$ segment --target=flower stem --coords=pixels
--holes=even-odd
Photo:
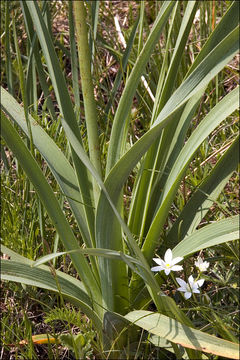
[[[86,20],[86,15],[85,6],[83,1],[74,1],[73,6],[75,21],[76,33],[78,49],[78,54],[80,71],[82,91],[84,104],[85,116],[87,128],[88,138],[89,151],[90,159],[95,167],[99,175],[102,176],[101,159],[99,140],[98,128],[97,121],[97,113],[96,104],[94,96],[94,91],[91,73],[91,59],[89,46],[88,41],[88,34]],[[94,180],[94,192],[95,204],[97,204],[99,193],[99,188],[96,182]]]

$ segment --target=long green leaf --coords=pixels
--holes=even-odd
[[[107,175],[111,169],[115,164],[118,160],[121,155],[121,149],[126,147],[122,144],[124,144],[126,139],[124,139],[124,130],[126,126],[125,122],[126,122],[130,107],[138,84],[145,67],[149,59],[150,55],[159,39],[160,34],[171,12],[174,5],[174,1],[165,1],[161,8],[158,16],[154,23],[150,34],[141,52],[138,57],[134,67],[128,79],[119,103],[117,111],[114,120],[110,140],[107,162],[106,173]]]
[[[130,172],[160,133],[162,129],[168,122],[173,121],[176,113],[190,98],[206,87],[207,83],[228,63],[238,50],[238,29],[235,29],[210,53],[172,96],[161,112],[150,130],[134,144],[132,148],[121,158],[111,171],[105,182],[105,186],[113,204],[117,204],[121,193],[121,189]],[[113,236],[114,232],[113,224],[114,215],[103,193],[102,192],[98,205],[96,221],[96,232],[98,247],[111,249],[112,248],[116,249],[116,242]],[[145,254],[147,254],[147,260],[150,262],[157,243],[156,239],[153,243],[150,236],[148,238],[148,246],[145,247]],[[155,223],[157,230],[152,233],[158,241],[159,236],[158,223]],[[102,259],[104,263],[109,267],[109,260]]]
[[[132,205],[130,215],[129,223],[134,234],[139,235],[139,242],[142,243],[142,240],[145,235],[145,230],[147,218],[149,215],[149,209],[154,213],[154,208],[150,202],[153,186],[156,186],[155,181],[162,174],[156,175],[162,170],[164,161],[171,147],[173,135],[183,116],[182,116],[178,122],[177,115],[173,125],[171,122],[163,131],[161,136],[161,140],[152,145],[144,160],[141,165],[141,174],[137,179],[137,187],[134,191]],[[153,123],[163,106],[171,95],[182,57],[184,51],[191,27],[193,18],[195,14],[197,6],[197,2],[191,0],[187,5],[178,35],[171,60],[165,79],[163,76],[163,68],[160,74],[154,106],[153,110],[151,123]],[[169,30],[168,41],[170,37],[170,31],[174,29],[173,25],[176,21],[177,16],[179,11],[178,7],[179,3],[176,3],[176,6],[171,26]],[[181,144],[181,140],[178,135],[177,142]],[[153,196],[153,201],[157,199],[156,193]],[[165,59],[169,57],[165,54]],[[182,127],[182,132],[186,127]]]
[[[37,192],[53,223],[57,230],[64,245],[67,250],[73,250],[79,248],[78,243],[66,218],[54,194],[52,189],[48,183],[37,163],[26,147],[15,129],[11,124],[4,114],[2,114],[2,135],[6,142],[18,159],[28,177],[35,187]],[[81,278],[89,294],[92,294],[95,299],[100,302],[100,292],[98,283],[94,276],[88,263],[82,254],[72,254],[71,256],[73,263]]]
[[[91,304],[91,300],[87,294],[84,284],[79,280],[74,277],[63,272],[59,270],[53,270],[55,271],[57,276],[64,279],[69,282],[73,284],[75,288],[77,287],[83,294],[80,298],[85,301],[87,304]],[[35,261],[25,257],[15,252],[7,247],[3,245],[1,245],[1,252],[8,255],[10,257],[11,261],[13,261],[34,267]],[[49,266],[41,265],[40,268],[44,270],[49,272],[50,270]]]
[[[86,248],[84,249],[80,249],[68,251],[53,253],[44,256],[35,261],[32,265],[34,266],[38,266],[43,264],[60,256],[75,252],[79,252],[85,254],[103,257],[110,258],[115,260],[119,260],[124,261],[135,271],[135,269],[132,265],[132,264],[136,264],[141,267],[141,262],[130,256],[117,251],[106,249],[101,249],[97,248],[91,249]]]
[[[48,164],[51,170],[67,199],[70,204],[79,226],[80,231],[87,246],[91,247],[92,245],[83,206],[80,204],[84,202],[78,190],[78,185],[74,171],[72,167],[64,155],[60,150],[56,144],[34,119],[29,114],[29,120],[31,124],[33,140],[34,144]],[[15,122],[19,125],[27,136],[28,132],[23,109],[17,102],[5,89],[1,87],[1,106],[4,112]]]
[[[210,173],[199,186],[189,200],[167,235],[165,240],[169,247],[173,249],[173,245],[182,240],[186,235],[190,235],[196,228],[202,219],[210,209],[210,208],[217,199],[230,177],[232,173],[236,168],[238,164],[238,159],[236,155],[238,153],[239,141],[239,135],[214,167]],[[178,239],[178,234],[180,235],[180,239]]]
[[[174,165],[171,170],[162,193],[160,200],[160,205],[150,228],[143,246],[143,250],[149,261],[152,257],[157,243],[170,207],[182,178],[188,166],[196,151],[205,138],[229,115],[238,108],[238,88],[235,88],[232,92],[225,96],[209,113],[203,120],[196,130],[192,134],[178,156]]]
[[[174,256],[186,256],[192,253],[194,253],[202,249],[230,241],[237,240],[239,239],[239,218],[236,214],[236,216],[230,217],[205,226],[199,230],[197,230],[190,235],[184,238],[173,250]]]
[[[5,5],[5,47],[6,67],[6,72],[7,82],[8,88],[10,93],[13,94],[13,73],[12,68],[11,53],[10,49],[11,37],[11,28],[9,25],[10,15],[9,17],[10,11],[9,6],[10,8],[10,4],[11,3],[7,2],[3,5]]]
[[[9,260],[2,260],[1,265],[1,274],[2,280],[18,282],[28,285],[36,286],[42,288],[55,292],[59,292],[56,282],[52,273],[50,269],[45,266],[44,268],[34,268],[27,264],[20,262]],[[101,332],[101,323],[100,319],[92,307],[92,300],[82,291],[80,286],[71,282],[65,277],[60,277],[58,271],[58,282],[61,289],[61,293],[67,300],[80,307],[93,322],[97,329]]]
[[[159,190],[163,188],[167,178],[169,171],[172,167],[184,143],[184,139],[190,122],[194,114],[194,112],[204,92],[204,88],[190,100],[183,111],[178,123],[178,114],[173,122],[177,124],[176,130],[174,124],[171,123],[164,132],[159,144],[154,145],[156,149],[152,146],[141,166],[143,170],[136,180],[136,188],[134,188],[133,197],[134,201],[131,202],[129,224],[134,234],[139,235],[141,240],[146,234],[146,230],[151,222],[155,212],[160,193]],[[201,50],[201,55],[196,58],[187,75],[189,75],[223,38],[238,25],[238,16],[239,2],[233,2]],[[165,86],[163,92],[168,93],[165,98],[170,96],[170,89],[172,88],[171,73],[177,74],[179,66],[172,67],[179,59],[179,54],[180,48],[176,44],[173,56],[168,72],[169,81],[165,80]],[[162,87],[164,64],[162,68],[158,86],[153,110],[152,119],[156,118],[155,114],[158,108],[159,98],[161,99],[161,103],[164,104],[163,95],[160,96]],[[177,36],[180,40],[179,44],[184,44],[183,37]],[[183,23],[181,26],[185,35],[185,28]],[[144,211],[144,202],[148,202],[148,208],[146,205]],[[154,181],[154,188],[152,189],[150,185]],[[168,33],[168,38],[170,36],[171,27]],[[139,234],[140,231],[139,226],[141,226],[141,234]],[[152,197],[148,200],[147,195]],[[187,4],[192,5],[193,1]],[[168,48],[166,43],[166,53]]]
[[[161,314],[154,313],[147,311],[140,310],[128,313],[125,317],[134,324],[139,326],[143,329],[147,330],[150,333],[159,336],[177,344],[180,344],[184,347],[193,349],[208,353],[225,357],[232,359],[239,359],[239,345],[235,343],[225,340],[216,337],[198,330],[193,329]]]
[[[72,2],[69,2],[69,12],[68,16],[69,22],[69,28],[70,48],[71,59],[72,79],[72,83],[74,96],[75,106],[75,111],[78,116],[80,115],[80,97],[79,86],[78,79],[79,81],[78,66],[77,52],[76,48],[75,33],[74,25],[73,10],[72,8],[73,6]]]
[[[153,142],[159,135],[163,127],[169,122],[174,120],[174,115],[185,102],[201,90],[201,88],[205,88],[206,84],[219,72],[224,65],[228,63],[238,50],[238,29],[236,29],[226,37],[205,59],[185,81],[173,95],[160,114],[151,129],[133,145],[131,149],[123,156],[112,170],[105,182],[107,190],[113,201],[116,205],[122,187],[128,176],[131,171],[144,154],[149,148]],[[111,225],[110,219],[112,215],[112,210],[106,217],[106,200],[103,195],[100,199],[98,206],[97,225],[97,233],[101,234],[104,248],[111,248],[108,242],[111,240],[111,236],[109,237]]]
[[[41,45],[48,68],[51,79],[62,116],[62,123],[65,130],[65,122],[75,134],[80,144],[82,145],[82,141],[80,131],[74,112],[67,86],[53,45],[52,39],[47,28],[37,3],[35,2],[26,2],[39,40]],[[88,173],[86,168],[82,163],[73,150],[72,152],[72,156],[78,181],[82,197],[84,202],[90,205],[84,207],[88,221],[90,232],[94,225],[94,214],[91,189],[89,185],[91,182],[90,174]],[[92,232],[90,236],[95,236]],[[92,239],[93,243],[94,239]]]
[[[164,138],[161,143],[161,149],[164,142],[167,150],[164,153],[164,159],[161,159],[160,164],[157,160],[155,180],[151,195],[147,217],[146,222],[146,229],[148,229],[152,221],[157,210],[157,206],[161,193],[158,189],[163,189],[166,183],[170,170],[173,166],[184,144],[185,137],[190,124],[204,92],[204,89],[201,89],[198,93],[193,96],[187,103],[182,112],[176,128],[173,134],[168,133],[169,135],[169,139],[164,134]],[[161,151],[159,151],[158,156],[159,160],[161,157]],[[167,142],[169,143],[167,146]]]

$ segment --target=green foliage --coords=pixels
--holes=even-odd
[[[68,325],[68,334],[60,334],[61,342],[79,358],[93,356],[93,348],[105,358],[130,358],[136,354],[151,359],[151,351],[146,348],[150,343],[171,357],[198,359],[214,356],[237,357],[237,329],[234,308],[237,304],[237,230],[236,181],[238,131],[236,123],[239,91],[236,80],[236,56],[239,46],[238,13],[239,2],[214,6],[213,2],[183,1],[143,2],[129,6],[129,29],[116,34],[110,21],[114,16],[113,3],[89,2],[78,4],[66,2],[62,5],[68,14],[70,38],[67,46],[62,34],[56,37],[52,30],[52,22],[57,21],[59,3],[20,1],[21,9],[4,2],[4,55],[6,62],[3,72],[1,95],[4,178],[2,185],[4,222],[3,253],[9,256],[2,261],[2,279],[31,286],[41,287],[59,295],[60,306],[51,310],[46,318],[46,324],[60,320]],[[169,247],[175,256],[184,257],[184,279],[193,274],[195,254],[203,250],[211,269],[204,274],[205,284],[201,294],[187,300],[176,291],[175,276],[166,277],[163,272],[155,274],[151,271],[152,259],[156,254],[162,258]],[[62,308],[63,298],[75,305],[79,310]],[[35,351],[29,341],[28,355],[32,357]],[[108,72],[113,67],[116,74],[115,81]],[[83,320],[82,312],[90,319],[90,325]],[[102,59],[106,54],[110,62],[106,65]],[[17,18],[10,24],[12,10]],[[108,27],[114,36],[105,36]],[[32,330],[30,326],[26,336],[30,339]],[[78,334],[73,333],[74,326],[78,327]],[[9,51],[14,46],[16,56]],[[79,89],[79,70],[82,84]]]
[[[77,311],[73,308],[54,308],[49,312],[45,318],[45,322],[48,323],[56,320],[60,320],[64,322],[71,323],[69,324],[74,325],[82,330],[84,325],[85,326],[86,326],[87,320],[83,315],[81,312]]]
[[[83,359],[92,355],[93,351],[91,347],[91,343],[92,339],[94,336],[94,334],[84,333],[84,335],[80,334],[75,335],[67,334],[63,334],[60,336],[60,340],[62,344],[75,353],[76,359]]]

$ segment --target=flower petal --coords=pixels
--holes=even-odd
[[[189,299],[192,295],[192,293],[190,292],[185,292],[184,295],[185,299]]]
[[[201,259],[200,256],[197,260],[196,262],[195,260],[195,266],[198,267],[203,263],[202,257]]]
[[[159,265],[163,265],[163,260],[159,258],[153,258],[154,261]]]
[[[172,269],[164,269],[166,275],[170,275],[169,274],[171,270]]]
[[[165,254],[164,259],[165,262],[167,263],[171,263],[172,261],[172,253],[171,249],[168,249]]]
[[[183,260],[183,257],[177,257],[173,259],[172,258],[171,264],[174,265]]]
[[[151,270],[152,271],[160,271],[164,269],[160,266],[154,266],[156,267],[152,267]]]
[[[175,266],[171,266],[171,270],[174,271],[178,271],[183,270],[183,267],[180,265],[173,265]]]
[[[195,293],[199,293],[201,292],[197,289],[192,289],[192,292]]]
[[[190,285],[191,287],[192,292],[196,292],[197,289],[198,291],[198,286],[195,282]]]
[[[186,288],[182,287],[176,289],[181,292],[186,292]]]
[[[190,284],[191,288],[194,283],[194,279],[192,275],[190,275],[188,279],[188,283]]]
[[[176,280],[181,287],[185,287],[186,289],[187,284],[186,283],[183,279],[179,278],[176,278]]]
[[[203,285],[203,284],[205,280],[204,279],[200,279],[197,281],[196,282],[199,288],[200,287]]]

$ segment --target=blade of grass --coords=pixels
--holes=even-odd
[[[190,235],[184,238],[178,245],[174,247],[173,252],[173,256],[186,256],[192,253],[194,253],[202,249],[230,241],[237,240],[239,239],[239,216],[235,215],[205,226],[201,229],[197,230]]]
[[[8,90],[12,95],[14,94],[13,89],[13,75],[12,68],[11,53],[10,49],[11,37],[10,16],[9,14],[10,8],[9,10],[10,5],[10,2],[6,2],[5,5],[5,46],[6,66],[6,73]]]
[[[31,182],[33,183],[36,190],[53,223],[57,230],[64,245],[67,250],[71,250],[79,248],[78,243],[66,218],[62,211],[50,185],[49,185],[37,163],[25,146],[19,135],[4,114],[2,114],[2,134],[9,147],[18,157],[18,159]],[[72,254],[71,257],[72,261],[82,280],[89,294],[100,303],[100,292],[98,284],[86,259],[81,255]]]
[[[106,172],[107,176],[111,169],[118,160],[121,155],[121,149],[126,147],[124,145],[126,140],[123,136],[127,118],[132,101],[134,95],[142,74],[147,63],[150,55],[155,45],[159,39],[160,34],[171,12],[174,5],[174,1],[164,2],[161,8],[158,16],[154,23],[150,34],[140,54],[128,79],[120,100],[117,111],[115,115],[110,139],[107,161]]]
[[[93,73],[94,62],[95,50],[95,43],[97,35],[97,29],[99,12],[99,8],[100,4],[99,0],[97,0],[91,3],[91,13],[92,25],[91,27],[92,31],[90,35],[91,35],[89,41],[90,44],[89,44],[91,51],[91,72]]]
[[[69,3],[69,28],[70,48],[71,60],[72,80],[73,89],[75,104],[75,112],[77,117],[79,116],[80,112],[80,99],[79,84],[78,65],[77,54],[75,38],[75,31],[74,24],[73,11],[72,7],[73,7],[71,0]]]
[[[35,286],[49,290],[54,292],[58,292],[56,281],[50,269],[46,266],[43,268],[34,268],[29,265],[20,262],[9,260],[2,260],[1,267],[1,272],[2,280],[18,282],[28,285]],[[102,327],[100,319],[97,314],[92,308],[92,300],[88,297],[86,293],[82,291],[78,283],[78,285],[71,282],[66,278],[60,277],[58,271],[58,281],[60,285],[61,289],[61,293],[67,300],[71,302],[75,305],[80,307],[93,322],[96,328],[100,331]]]
[[[86,123],[87,127],[88,139],[88,143],[90,159],[95,167],[100,176],[102,176],[101,159],[97,119],[97,113],[96,102],[95,102],[93,85],[91,73],[91,59],[89,46],[88,41],[88,34],[86,20],[86,14],[84,2],[76,1],[73,4],[75,23],[78,51],[79,66],[80,70],[82,91],[84,104],[85,116]],[[98,200],[99,194],[99,188],[94,180],[93,188],[94,186],[94,192],[95,206]]]
[[[171,170],[160,198],[158,210],[146,237],[143,247],[143,251],[149,262],[153,255],[157,244],[159,244],[159,237],[173,199],[183,176],[195,152],[206,137],[228,116],[238,108],[238,88],[235,88],[232,92],[225,96],[209,113],[202,121],[196,130],[192,134],[185,145],[182,149],[174,165]]]
[[[37,3],[35,2],[26,2],[33,22],[35,26],[35,29],[43,51],[50,75],[62,116],[62,123],[64,128],[65,123],[69,125],[72,130],[76,135],[80,144],[82,145],[82,141],[80,131],[76,119],[73,108],[67,88],[65,80],[63,76],[50,34],[47,28]],[[91,229],[94,229],[94,211],[93,202],[91,191],[91,180],[90,175],[74,151],[72,151],[72,156],[81,194],[83,199],[83,202],[89,205],[84,208],[89,226],[89,230],[92,237],[92,241],[94,244],[94,234]]]
[[[228,181],[231,175],[238,165],[238,160],[236,154],[238,153],[239,141],[239,135],[214,167],[209,175],[204,180],[196,190],[171,228],[165,240],[169,247],[172,248],[177,241],[182,240],[186,236],[191,234],[196,228],[202,219],[210,209],[210,208],[217,199],[220,193]],[[178,229],[182,221],[180,232],[181,238],[178,240]]]
[[[142,0],[140,4],[140,10],[139,23],[139,27],[138,44],[138,50],[137,54],[139,55],[143,47],[143,32],[144,18],[145,2],[145,0]]]
[[[13,17],[13,27],[14,41],[17,57],[18,68],[19,72],[19,76],[20,86],[23,103],[25,118],[27,125],[29,140],[29,145],[31,153],[33,154],[33,143],[31,125],[29,121],[28,114],[28,105],[26,89],[22,63],[21,56],[18,44],[15,22],[15,17]]]
[[[80,205],[84,201],[80,195],[77,181],[74,171],[72,167],[64,155],[59,149],[57,145],[54,142],[32,117],[29,114],[29,120],[31,123],[33,139],[34,144],[48,164],[53,174],[58,182],[72,209],[78,224],[82,237],[89,248],[94,245],[91,241],[86,219],[84,215],[84,208]],[[24,111],[22,108],[17,102],[5,89],[1,88],[1,106],[4,112],[16,123],[19,125],[26,135],[28,134],[25,118]]]
[[[28,36],[29,41],[31,41],[31,45],[30,52],[28,59],[28,70],[34,56],[35,61],[40,83],[44,96],[46,100],[46,104],[50,114],[51,118],[56,122],[57,118],[54,107],[53,102],[51,98],[49,88],[45,77],[45,73],[43,67],[43,65],[39,56],[39,49],[36,34],[34,31],[33,24],[25,1],[20,0],[20,3],[24,18],[26,29]],[[27,87],[30,80],[29,71],[27,73],[26,81]],[[44,15],[46,9],[46,3],[44,3],[42,11]]]
[[[139,310],[131,312],[124,317],[136,325],[137,325],[151,333],[164,338],[174,343],[181,344],[183,347],[195,349],[200,351],[226,357],[232,359],[238,359],[239,353],[239,345],[235,343],[225,340],[198,330],[193,329],[181,324],[175,320],[166,317],[166,316],[148,311]]]

